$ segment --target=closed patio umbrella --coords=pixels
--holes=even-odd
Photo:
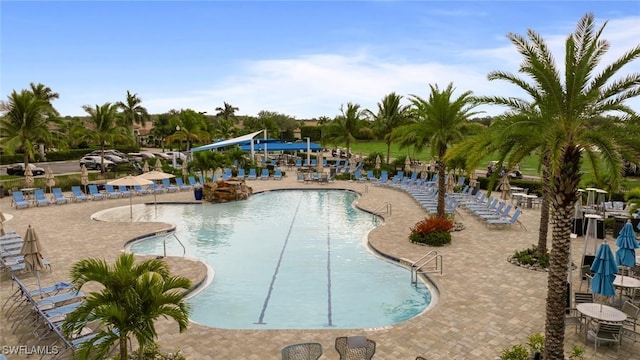
[[[411,170],[411,160],[409,156],[408,156],[405,158],[404,169],[408,174]]]
[[[321,150],[319,153],[318,151],[317,162],[317,170],[320,174],[321,173],[323,172],[323,168],[324,156]]]
[[[134,176],[129,175],[109,182],[107,184],[115,186],[138,186],[136,185],[144,186],[148,185],[152,183],[152,181]],[[129,196],[130,202],[130,217],[132,220],[132,200],[133,196]]]
[[[149,172],[150,170],[149,166],[148,161],[145,160],[145,161],[142,168],[142,172],[145,173]]]
[[[37,235],[30,224],[25,235],[23,245],[21,249],[21,253],[24,257],[25,267],[26,270],[34,273],[38,284],[38,288],[41,289],[39,274],[39,271],[44,268],[44,263],[42,253],[42,246]]]
[[[505,174],[502,178],[500,183],[501,197],[502,200],[506,200],[510,198],[510,191],[511,189],[509,179],[507,175]]]
[[[34,183],[34,179],[32,171],[30,167],[27,167],[24,174],[25,176],[25,181],[24,179],[25,187],[26,188],[27,188],[31,187]]]
[[[0,212],[0,235],[6,235],[6,233],[4,227],[4,222],[7,220],[2,212]]]
[[[455,180],[454,177],[455,177],[453,173],[451,172],[448,173],[446,184],[446,192],[449,193],[453,193],[454,189]]]
[[[186,181],[186,179],[189,174],[188,168],[186,162],[182,164],[182,173],[183,181]]]
[[[613,284],[618,270],[615,259],[610,247],[606,241],[604,241],[597,250],[591,269],[594,275],[591,281],[591,292],[595,294],[600,294],[608,297],[611,296],[615,296],[615,289]]]
[[[470,187],[475,188],[477,185],[477,175],[475,169],[471,171],[469,185]]]
[[[84,187],[85,193],[86,191],[86,187],[89,182],[88,173],[88,171],[85,165],[83,164],[81,167],[81,183]]]
[[[155,163],[154,170],[157,171],[162,171],[162,164],[160,158],[157,158]]]
[[[50,166],[49,165],[46,169],[45,174],[45,183],[48,188],[49,186],[49,190],[51,193],[53,187],[55,186],[55,178],[52,170]]]
[[[636,262],[636,256],[635,249],[640,247],[640,244],[636,241],[635,234],[631,221],[627,219],[627,221],[621,230],[616,240],[616,245],[618,246],[618,250],[616,252],[616,260],[618,265],[622,266],[631,267],[635,266]]]

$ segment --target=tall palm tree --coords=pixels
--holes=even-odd
[[[614,76],[626,65],[640,57],[640,46],[635,47],[597,73],[601,60],[609,48],[609,42],[600,38],[607,23],[596,29],[594,14],[586,14],[579,22],[574,32],[565,41],[565,68],[563,73],[558,70],[548,46],[539,34],[532,30],[527,31],[527,38],[517,34],[508,34],[509,39],[524,59],[518,71],[530,79],[522,78],[507,72],[495,71],[489,74],[489,80],[504,80],[522,89],[531,99],[528,103],[538,107],[541,115],[536,131],[546,138],[551,175],[552,241],[548,279],[545,336],[545,359],[563,359],[566,292],[573,210],[581,177],[580,167],[583,156],[597,172],[604,168],[610,177],[617,178],[622,175],[622,152],[638,154],[638,145],[627,138],[626,121],[636,113],[624,102],[640,94],[640,74],[631,74],[616,80]],[[495,99],[513,108],[525,106],[520,99],[512,98]]]
[[[150,117],[146,108],[141,105],[142,101],[138,96],[138,94],[132,94],[127,90],[126,98],[125,102],[117,102],[116,105],[121,109],[123,114],[120,118],[124,125],[130,129],[131,136],[135,138],[135,135],[133,127],[134,124],[138,124],[145,127],[146,121],[150,120]]]
[[[184,331],[188,328],[189,305],[184,301],[186,293],[192,286],[189,279],[179,276],[172,276],[166,263],[157,259],[150,259],[135,264],[133,254],[126,253],[119,256],[114,265],[109,265],[105,260],[92,258],[79,261],[71,268],[71,280],[75,288],[81,290],[86,283],[98,283],[102,289],[90,293],[79,307],[67,316],[62,328],[66,335],[77,334],[88,324],[98,322],[102,325],[96,336],[82,345],[79,354],[81,358],[100,359],[107,358],[110,348],[117,342],[119,346],[120,359],[128,359],[127,340],[131,334],[135,337],[140,347],[144,347],[153,343],[157,336],[154,322],[160,317],[171,318],[178,323],[180,332]]]
[[[82,107],[90,116],[89,121],[90,123],[85,133],[85,137],[87,137],[99,145],[101,152],[101,173],[105,173],[104,158],[104,151],[107,144],[112,144],[119,140],[134,140],[129,136],[127,127],[123,126],[119,120],[120,116],[118,105],[107,102],[101,106],[97,105],[93,107],[86,105]]]
[[[377,114],[369,110],[366,110],[367,114],[374,120],[374,127],[379,135],[382,136],[387,146],[386,159],[386,163],[389,163],[390,159],[390,150],[393,139],[392,134],[393,130],[407,123],[410,107],[409,105],[401,105],[400,103],[403,97],[393,92],[384,97],[377,105],[378,109]]]
[[[8,154],[12,154],[19,150],[24,151],[24,159],[25,169],[28,165],[30,159],[34,158],[35,150],[35,146],[39,143],[50,143],[53,138],[51,130],[51,125],[59,122],[53,115],[54,111],[51,105],[48,101],[37,96],[32,92],[28,90],[23,90],[19,93],[14,90],[9,96],[7,101],[0,102],[0,112],[3,116],[0,120],[0,138],[2,138],[4,149]]]
[[[455,89],[451,83],[442,92],[437,85],[430,85],[430,92],[428,100],[415,95],[409,96],[412,103],[412,123],[399,127],[393,132],[393,136],[399,138],[402,146],[413,145],[418,152],[429,145],[431,155],[435,157],[438,176],[438,187],[437,216],[445,217],[445,199],[446,187],[445,183],[446,169],[445,158],[449,147],[465,138],[472,129],[480,125],[468,123],[469,118],[477,113],[472,111],[476,104],[471,92],[467,91],[454,99],[453,94]]]
[[[171,121],[175,126],[176,132],[165,139],[169,142],[172,142],[176,140],[187,142],[187,151],[189,151],[194,140],[199,141],[203,141],[210,138],[210,134],[205,131],[206,125],[206,116],[191,109],[181,110]]]
[[[221,117],[226,120],[233,120],[235,123],[236,115],[235,117],[235,112],[239,110],[239,107],[235,107],[230,104],[226,102],[225,101],[223,107],[216,107],[215,110],[217,111],[216,115],[217,117]]]
[[[360,130],[362,122],[365,116],[365,111],[360,109],[360,105],[348,102],[345,110],[344,104],[340,106],[341,115],[336,117],[326,128],[325,137],[323,140],[331,142],[339,142],[345,144],[347,154],[350,154],[350,146],[353,141],[355,141],[355,136]]]

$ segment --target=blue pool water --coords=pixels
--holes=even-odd
[[[207,326],[231,329],[302,329],[379,327],[407,320],[423,312],[431,302],[431,293],[425,284],[411,286],[409,270],[374,255],[366,246],[366,234],[376,226],[377,220],[371,214],[355,209],[352,205],[358,195],[345,191],[327,190],[323,191],[274,191],[254,195],[249,200],[224,204],[188,205],[157,205],[157,215],[153,206],[147,206],[140,212],[136,211],[136,221],[166,221],[177,225],[177,236],[185,246],[187,256],[202,259],[214,269],[215,275],[212,283],[189,301],[193,307],[191,319]],[[144,239],[132,245],[131,250],[136,253],[149,254],[163,254],[165,245],[168,255],[182,256],[183,250],[179,243],[170,236],[163,242],[161,238]]]

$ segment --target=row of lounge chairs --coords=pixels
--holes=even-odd
[[[24,344],[33,339],[37,345],[46,344],[57,349],[55,357],[59,358],[69,351],[73,351],[82,344],[94,338],[97,332],[97,328],[86,327],[72,337],[65,336],[61,328],[66,316],[83,304],[84,295],[81,291],[77,291],[70,282],[61,282],[44,286],[30,288],[15,276],[12,276],[15,291],[5,302],[2,306],[4,313],[4,320],[12,333],[19,337],[19,343]],[[43,353],[41,359],[52,355]]]
[[[522,213],[521,209],[517,208],[511,214],[512,206],[511,202],[502,201],[490,196],[488,198],[486,193],[479,192],[473,197],[470,191],[465,197],[465,201],[461,204],[466,210],[474,215],[478,219],[486,222],[487,226],[494,226],[498,228],[502,228],[509,227],[515,224],[526,230],[526,228],[523,223],[519,221],[519,217]]]

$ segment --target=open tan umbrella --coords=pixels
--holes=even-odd
[[[49,186],[49,191],[52,192],[52,187],[56,186],[55,185],[55,177],[52,170],[50,166],[49,165],[46,169],[45,174],[45,183],[48,188]]]
[[[157,158],[155,163],[154,170],[157,171],[162,171],[162,163],[160,159],[161,158]]]
[[[174,178],[175,177],[173,174],[165,173],[161,171],[158,171],[154,170],[137,176],[135,177],[139,178],[154,181],[158,180]],[[153,191],[154,197],[154,206],[157,211],[157,196],[156,191]]]
[[[501,194],[501,198],[502,200],[506,200],[510,198],[510,191],[511,189],[509,179],[507,175],[505,174],[501,179],[500,186]]]
[[[115,186],[136,186],[140,185],[141,186],[145,186],[154,183],[150,180],[144,179],[137,176],[130,175],[108,182],[107,184]],[[132,200],[133,196],[129,196],[130,200],[130,217],[132,220]]]
[[[86,191],[86,187],[89,182],[88,171],[85,165],[83,164],[81,167],[81,183],[84,187],[85,193]]]
[[[34,273],[36,277],[39,289],[41,289],[39,275],[39,271],[44,268],[44,264],[42,252],[42,246],[33,228],[32,228],[30,224],[25,235],[23,245],[21,249],[21,253],[24,257],[25,267],[26,270]]]
[[[30,167],[27,167],[24,174],[25,176],[24,185],[25,183],[25,188],[30,188],[34,183],[34,179],[32,171]]]
[[[145,161],[142,168],[142,172],[145,173],[149,172],[150,170],[148,162],[145,159]]]

